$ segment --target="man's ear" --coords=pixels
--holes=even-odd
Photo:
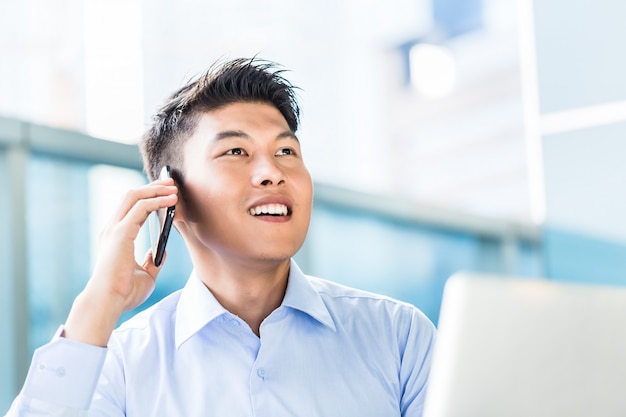
[[[176,205],[176,209],[173,221],[173,225],[179,233],[184,238],[188,230],[188,225],[186,211],[186,206],[184,200],[180,198],[180,193],[179,198]]]

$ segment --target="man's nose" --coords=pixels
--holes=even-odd
[[[283,171],[274,157],[260,156],[255,160],[253,170],[252,181],[254,186],[263,186],[278,185],[285,182],[285,176]]]

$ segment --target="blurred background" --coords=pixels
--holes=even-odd
[[[4,181],[0,198],[0,387],[0,410],[5,410],[23,382],[33,349],[49,340],[89,276],[100,230],[126,190],[146,182],[135,143],[163,98],[218,59],[257,55],[284,65],[290,80],[301,88],[303,152],[317,187],[310,236],[296,258],[304,272],[395,297],[417,305],[437,324],[443,285],[452,273],[462,270],[545,279],[616,285],[626,285],[626,163],[626,57],[621,51],[625,32],[626,3],[621,0],[572,1],[492,0],[319,0],[315,2],[278,0],[180,0],[176,2],[129,0],[0,0],[0,173]],[[148,305],[183,286],[192,267],[180,238],[175,232],[168,246],[168,260]],[[138,257],[148,249],[147,232],[138,238]]]

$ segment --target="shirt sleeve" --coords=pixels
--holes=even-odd
[[[401,363],[400,376],[402,383],[402,394],[400,407],[402,417],[422,417],[425,398],[433,348],[436,336],[436,329],[432,323],[421,311],[414,309],[412,313]]]
[[[46,344],[35,351],[22,391],[14,401],[6,417],[53,416],[86,416],[98,381],[107,352],[107,349],[78,342],[61,337],[63,327],[61,327],[50,343]]]

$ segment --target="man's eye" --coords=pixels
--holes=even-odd
[[[235,148],[229,150],[224,154],[229,155],[244,155],[245,153],[245,151],[241,148]]]
[[[289,148],[282,148],[278,150],[277,155],[296,155],[296,153],[293,149]]]

